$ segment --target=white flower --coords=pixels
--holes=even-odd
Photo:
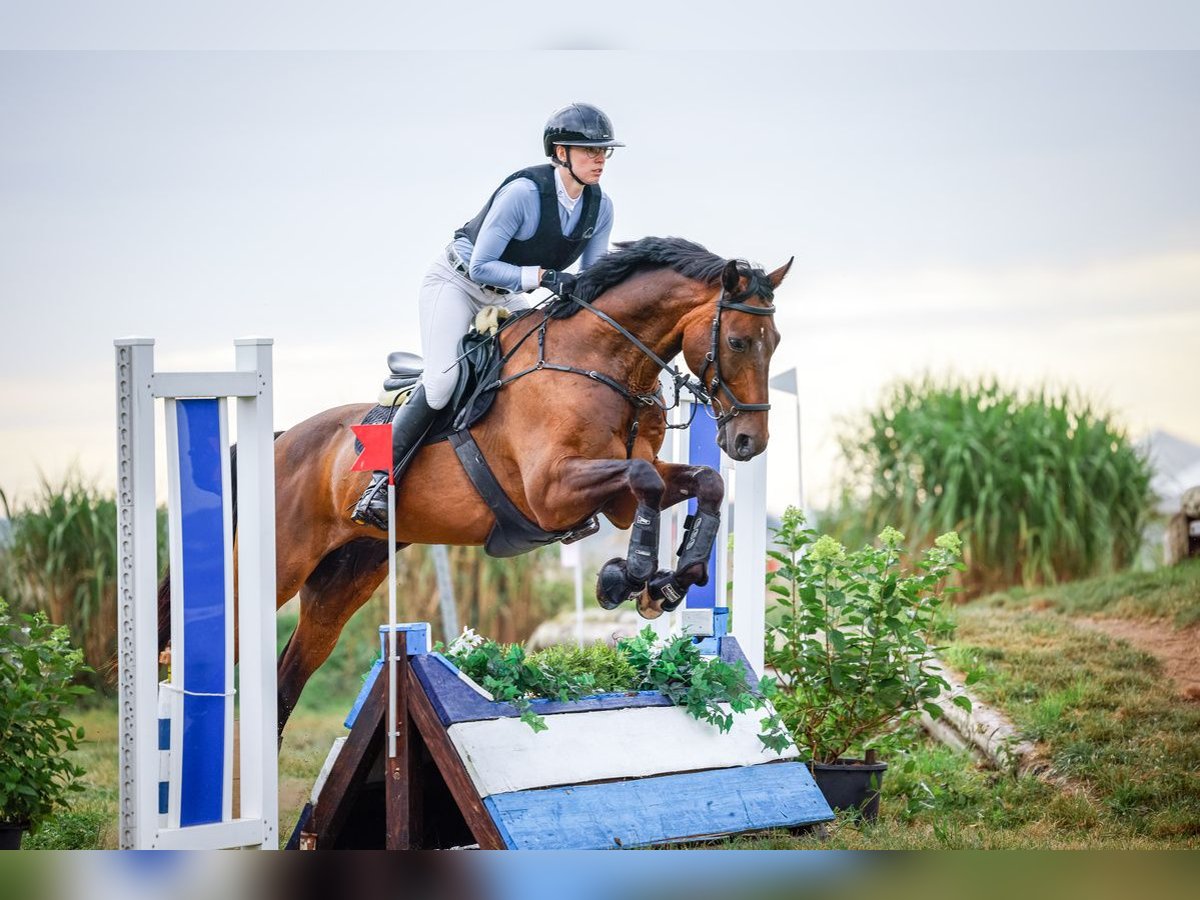
[[[485,642],[486,638],[476,633],[473,628],[468,627],[464,627],[463,631],[450,645],[447,649],[447,655],[452,656],[458,656],[465,655]]]

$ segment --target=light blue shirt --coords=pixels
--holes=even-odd
[[[538,285],[538,266],[523,267],[503,262],[499,258],[512,240],[527,240],[533,237],[539,225],[541,204],[537,184],[526,178],[519,178],[504,186],[497,194],[477,236],[475,245],[465,236],[454,240],[455,251],[468,266],[471,280],[521,293],[532,289]],[[585,270],[608,250],[613,218],[612,200],[603,192],[593,237],[588,240],[578,266],[579,271]],[[584,204],[582,194],[570,212],[561,203],[557,204],[562,234],[571,234],[582,215]]]

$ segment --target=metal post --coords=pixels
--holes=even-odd
[[[119,768],[120,787],[119,846],[129,850],[143,845],[147,832],[152,834],[158,823],[158,767],[138,766],[136,761],[156,759],[158,746],[157,699],[158,663],[156,650],[157,628],[156,582],[157,572],[157,545],[154,443],[154,405],[150,385],[154,354],[153,339],[132,337],[115,340],[116,356],[118,571],[120,717]]]

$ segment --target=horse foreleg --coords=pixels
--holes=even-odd
[[[643,617],[652,618],[675,609],[683,602],[690,586],[707,584],[709,577],[708,564],[720,525],[721,504],[724,496],[724,483],[719,473],[707,466],[689,466],[656,460],[655,467],[665,485],[661,507],[665,509],[677,502],[694,497],[698,500],[696,513],[688,518],[675,571],[660,570],[648,582],[646,595],[639,601],[639,612]]]
[[[619,527],[631,518],[632,530],[627,557],[608,560],[598,574],[596,596],[601,606],[611,610],[626,601],[640,596],[657,566],[659,513],[665,485],[652,463],[640,458],[626,460],[574,458],[564,461],[555,476],[542,481],[547,487],[533,501],[534,513],[542,527],[557,527],[563,521],[574,521],[596,510],[604,509]],[[630,518],[628,511],[630,494],[637,505]]]

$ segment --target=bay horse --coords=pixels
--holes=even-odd
[[[741,260],[726,260],[680,238],[649,238],[620,244],[581,275],[573,297],[560,298],[508,322],[500,335],[505,379],[527,371],[498,389],[491,410],[469,430],[508,497],[535,525],[549,532],[570,531],[600,513],[621,530],[632,527],[629,558],[610,560],[597,579],[597,599],[608,609],[632,599],[645,618],[676,607],[690,586],[707,582],[709,553],[716,537],[724,488],[720,475],[710,468],[669,463],[656,458],[668,428],[659,374],[680,352],[697,380],[675,373],[709,403],[718,421],[718,445],[735,460],[749,460],[767,447],[769,362],[780,338],[773,321],[773,294],[791,267],[791,260],[769,274]],[[278,707],[280,736],[306,682],[332,651],[343,627],[386,577],[389,551],[386,532],[353,523],[348,515],[370,474],[350,471],[357,453],[351,426],[362,422],[370,403],[325,410],[281,433],[275,441],[277,608],[299,592],[300,619],[279,660]],[[411,544],[483,545],[496,519],[468,478],[451,444],[444,441],[423,446],[414,456],[396,492],[396,550]],[[698,499],[698,512],[685,532],[683,552],[675,572],[656,572],[659,511],[693,496]]]

